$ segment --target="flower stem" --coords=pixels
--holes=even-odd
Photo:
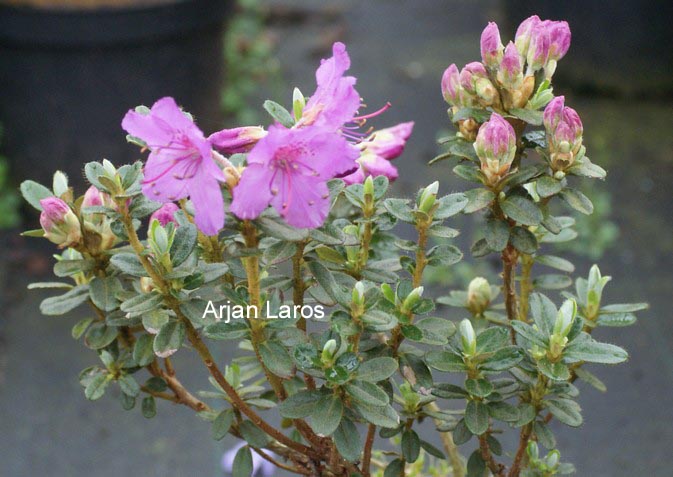
[[[534,260],[532,256],[527,254],[522,254],[521,257],[522,267],[521,271],[520,288],[519,319],[526,321],[528,316],[529,306],[529,298],[533,288],[532,286],[531,275],[532,268],[534,264]]]

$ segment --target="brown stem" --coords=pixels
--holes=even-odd
[[[515,274],[518,258],[518,251],[509,243],[502,253],[503,271],[503,283],[505,299],[505,304],[508,320],[513,321],[518,319],[517,302],[515,279]],[[511,331],[512,342],[515,343],[515,333],[513,327]]]
[[[508,474],[508,477],[517,477],[520,475],[523,458],[532,432],[532,425],[527,423],[522,429],[520,435],[519,443],[515,457],[511,468]]]
[[[490,447],[487,440],[487,435],[486,433],[479,436],[479,445],[480,451],[482,458],[486,464],[489,469],[495,477],[505,477],[505,472],[504,474],[505,469],[504,465],[498,463],[495,459],[491,452]]]
[[[309,475],[312,473],[308,470],[290,466],[282,463],[274,459],[268,454],[261,449],[255,447],[251,447],[258,455],[274,465],[275,466],[293,473],[304,475]]]
[[[361,464],[363,475],[365,477],[370,477],[370,468],[373,444],[375,439],[376,427],[374,424],[369,424],[368,429],[363,455],[362,466]]]

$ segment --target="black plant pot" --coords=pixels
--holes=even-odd
[[[146,7],[56,11],[0,6],[0,121],[4,127],[3,151],[10,159],[15,180],[30,178],[49,184],[54,170],[64,170],[75,185],[83,185],[81,168],[85,162],[106,158],[118,165],[139,158],[138,149],[126,143],[120,123],[125,111],[139,104],[151,105],[158,98],[170,95],[194,115],[206,131],[221,126],[219,95],[223,80],[223,36],[224,24],[231,2],[227,0],[177,0],[171,3]]]

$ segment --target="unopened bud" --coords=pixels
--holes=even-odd
[[[180,210],[176,204],[172,202],[168,202],[163,205],[151,215],[150,220],[150,224],[156,219],[163,228],[169,223],[174,223],[177,227],[178,225],[177,221],[174,214]]]
[[[325,344],[322,351],[321,356],[321,361],[326,364],[331,362],[337,349],[337,342],[333,339],[329,339]]]
[[[295,87],[293,91],[293,110],[295,121],[299,121],[301,119],[302,115],[306,102],[305,97],[298,88]]]
[[[480,127],[474,146],[475,151],[481,162],[481,169],[487,178],[490,184],[495,184],[508,173],[512,162],[516,154],[516,135],[512,126],[503,117],[496,113],[492,113],[491,118]]]
[[[374,186],[373,179],[371,175],[367,176],[363,184],[363,194],[366,198],[368,196],[373,198],[374,194]]]
[[[149,293],[153,291],[156,287],[153,281],[150,277],[141,277],[140,280],[140,288],[143,293]]]
[[[526,449],[527,453],[531,460],[535,461],[539,459],[539,450],[538,446],[536,442],[531,440],[528,444]]]
[[[402,312],[407,312],[411,311],[416,304],[421,300],[424,289],[425,288],[421,286],[414,289],[405,299],[402,304],[401,308]]]
[[[544,461],[549,469],[553,469],[557,467],[560,461],[560,452],[557,450],[551,450]]]
[[[566,300],[562,305],[557,315],[553,330],[553,333],[560,336],[566,337],[570,331],[577,312],[577,303],[573,300]]]
[[[352,294],[352,302],[357,305],[363,305],[365,298],[364,294],[365,294],[364,284],[359,280],[355,285]]]
[[[504,47],[501,40],[497,24],[490,21],[481,34],[480,47],[482,59],[483,63],[489,68],[494,69],[498,66],[503,56]]]
[[[431,211],[436,202],[436,198],[438,191],[439,183],[440,182],[436,181],[424,188],[419,198],[418,203],[418,209],[423,212],[427,214]]]
[[[474,331],[473,327],[469,319],[465,319],[460,322],[459,328],[464,355],[471,356],[476,353],[476,335]]]
[[[61,248],[71,247],[78,244],[81,240],[82,236],[80,223],[77,217],[67,204],[62,200],[55,197],[49,197],[39,201],[43,210],[40,216],[40,223],[44,231],[44,236],[53,243],[57,244]]]
[[[248,126],[229,129],[225,129],[210,135],[208,139],[214,148],[225,154],[231,154],[247,152],[253,148],[259,140],[266,136],[267,132],[264,128],[257,126]]]
[[[475,277],[470,283],[468,287],[468,296],[467,294],[468,309],[475,315],[481,315],[486,310],[490,303],[492,298],[491,289],[490,285],[486,279],[482,277]]]

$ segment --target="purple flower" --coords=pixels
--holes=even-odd
[[[248,164],[241,176],[240,181],[233,191],[232,213],[243,220],[254,219],[271,203],[288,224],[301,228],[313,228],[321,226],[329,211],[329,194],[326,182],[357,167],[355,161],[359,155],[357,148],[349,144],[344,137],[324,128],[310,127],[288,129],[278,125],[274,125],[269,128],[269,134],[259,141],[249,154],[247,160]]]
[[[521,57],[514,43],[510,42],[505,49],[505,50],[497,75],[498,81],[508,87],[515,88],[519,86],[523,79],[522,71],[523,67]]]
[[[317,88],[303,109],[302,116],[296,126],[305,126],[314,125],[336,130],[353,119],[360,105],[360,96],[354,87],[356,80],[353,76],[343,76],[350,66],[350,59],[343,43],[338,42],[333,44],[333,56],[328,59],[323,59],[320,66],[316,72]]]
[[[362,152],[357,160],[359,167],[356,171],[342,178],[347,184],[362,183],[367,176],[384,176],[391,180],[395,180],[398,176],[397,168],[392,165],[390,161],[400,156],[413,129],[414,122],[405,122],[395,126],[377,131],[359,145],[362,147]]]
[[[161,226],[165,226],[169,223],[173,223],[178,225],[174,215],[180,209],[176,204],[172,202],[166,203],[160,208],[153,213],[150,218],[150,225],[154,220],[158,220]]]
[[[78,218],[67,204],[61,199],[54,197],[48,197],[39,201],[43,211],[40,213],[40,222],[41,226],[44,231],[44,236],[53,243],[57,244],[61,248],[71,247],[78,244],[82,238],[80,222]]]
[[[548,31],[550,44],[549,49],[549,56],[550,60],[558,61],[565,56],[569,48],[571,40],[571,34],[569,26],[566,21],[545,21],[546,26]]]
[[[208,235],[215,235],[224,226],[224,205],[219,183],[225,180],[224,174],[212,159],[212,148],[210,143],[193,121],[178,106],[173,98],[167,97],[157,100],[147,115],[130,109],[122,121],[122,127],[130,134],[143,140],[151,151],[144,170],[143,192],[149,199],[161,202],[172,202],[189,196],[195,208],[195,222],[200,231]]]
[[[497,183],[508,171],[516,153],[516,136],[513,127],[503,117],[496,113],[492,113],[490,119],[480,127],[474,144],[474,148],[480,160],[482,172],[484,173],[491,184]]]
[[[575,110],[564,105],[564,96],[558,96],[551,101],[545,109],[543,118],[552,165],[555,170],[561,170],[570,166],[574,161],[582,146],[583,125],[579,116]]]
[[[458,106],[460,103],[460,93],[461,87],[459,70],[455,64],[451,64],[445,71],[442,77],[441,86],[442,94],[446,102],[454,106]]]
[[[275,470],[275,466],[271,463],[260,456],[256,452],[252,451],[253,471],[251,477],[273,477]],[[231,475],[233,470],[233,464],[237,451],[243,447],[244,443],[239,443],[223,454],[221,461],[222,469],[229,475]],[[265,451],[273,458],[277,458],[277,456],[272,452]]]
[[[494,69],[498,66],[503,55],[504,46],[502,44],[498,27],[495,22],[489,22],[481,34],[481,38],[480,45],[482,61],[488,67]]]
[[[231,154],[248,152],[261,139],[267,134],[263,128],[258,126],[250,126],[246,127],[241,127],[230,129],[225,129],[210,135],[208,138],[213,147],[226,154]]]

